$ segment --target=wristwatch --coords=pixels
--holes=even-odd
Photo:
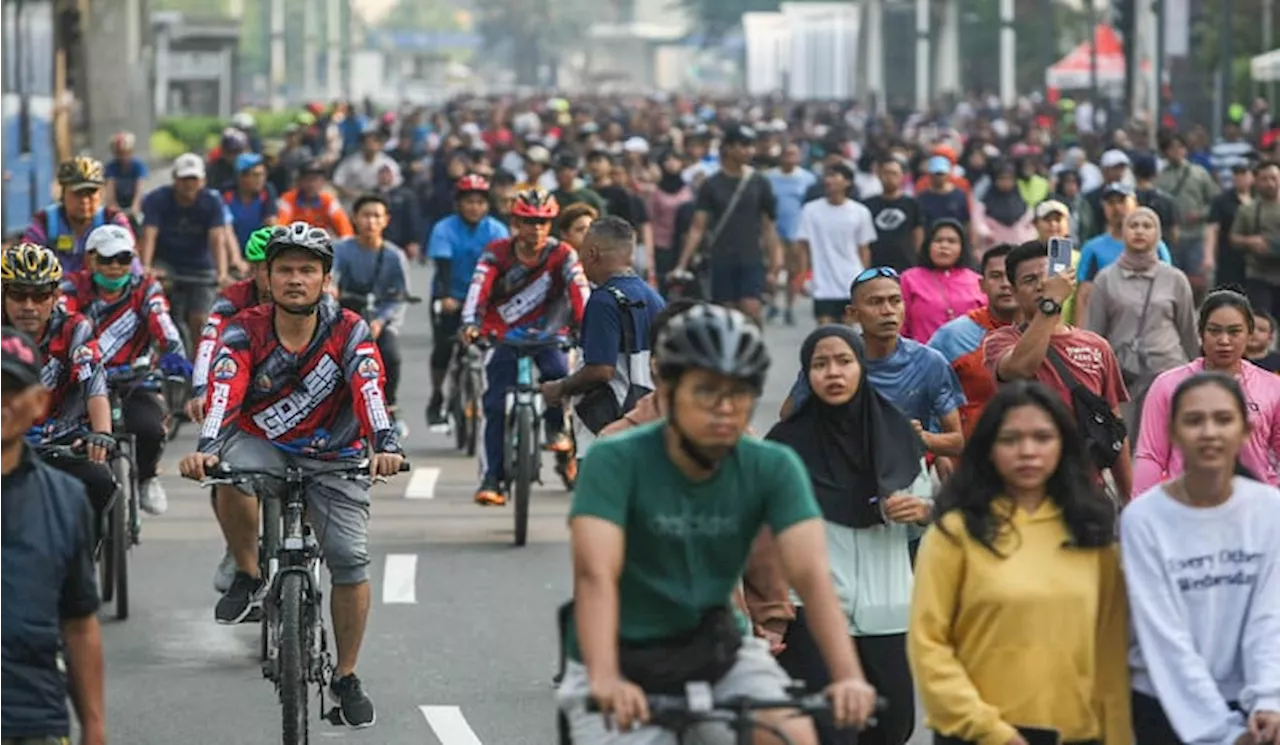
[[[1038,303],[1038,308],[1041,313],[1048,316],[1059,315],[1062,311],[1062,304],[1050,298],[1042,298]]]

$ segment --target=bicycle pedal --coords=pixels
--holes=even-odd
[[[342,720],[339,707],[335,706],[326,713],[322,718],[333,726],[345,726],[345,724]]]
[[[241,620],[240,624],[254,623],[258,623],[262,621],[263,611],[260,605],[250,610],[246,616]]]

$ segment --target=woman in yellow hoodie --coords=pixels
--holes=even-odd
[[[917,559],[908,640],[910,665],[936,745],[1040,745],[1044,743],[1126,745],[1131,743],[1127,666],[1127,607],[1116,547],[1114,506],[1091,482],[1083,444],[1061,399],[1038,383],[1017,382],[1003,387],[984,409],[953,476],[937,499],[938,520],[924,536]]]

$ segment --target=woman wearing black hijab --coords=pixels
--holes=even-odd
[[[822,745],[902,745],[909,740],[914,726],[914,693],[906,655],[905,636],[912,586],[908,546],[914,525],[929,518],[918,510],[920,502],[907,496],[920,478],[924,445],[907,418],[877,392],[865,377],[863,341],[853,329],[830,324],[811,332],[801,347],[801,365],[815,395],[768,433],[767,438],[791,446],[804,461],[826,521],[827,543],[833,578],[869,681],[890,701],[887,710],[877,715],[877,726],[859,733],[835,730],[828,722],[817,721]],[[819,651],[807,628],[803,607],[796,607],[796,619],[787,630],[779,661],[791,677],[804,681],[811,691],[821,691],[829,679]]]

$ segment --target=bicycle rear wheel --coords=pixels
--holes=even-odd
[[[130,504],[135,498],[135,472],[132,461],[132,449],[126,449],[124,453],[113,460],[112,469],[114,475],[120,485],[118,498],[113,506],[110,525],[111,543],[110,550],[113,558],[111,562],[115,585],[114,590],[115,616],[119,620],[125,620],[129,617],[128,554],[131,541],[127,524],[127,516]]]
[[[480,415],[482,403],[481,396],[483,389],[483,381],[478,373],[467,373],[463,391],[463,397],[467,436],[465,443],[465,450],[468,457],[475,457],[478,442]]]
[[[281,578],[279,600],[280,611],[278,689],[282,711],[283,745],[303,745],[308,742],[308,681],[311,623],[305,580],[299,573],[289,572]]]
[[[515,513],[515,546],[524,546],[527,541],[527,535],[532,484],[535,477],[538,456],[533,408],[523,405],[516,412],[517,437],[514,461],[515,471],[514,485]]]

